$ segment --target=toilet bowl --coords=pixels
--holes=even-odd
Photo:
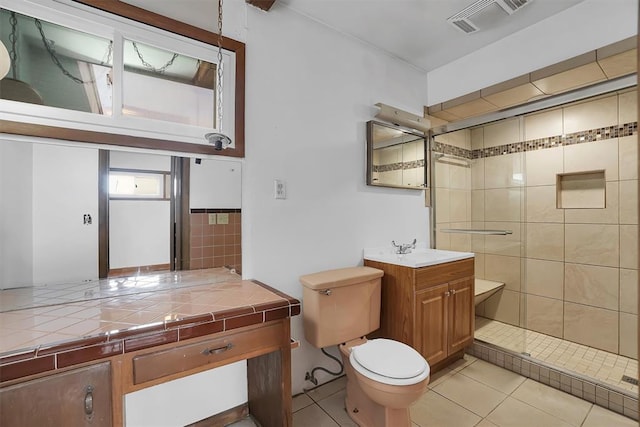
[[[350,417],[359,425],[365,427],[411,427],[409,408],[425,391],[429,380],[430,368],[423,356],[410,346],[397,341],[381,338],[368,341],[364,336],[379,328],[381,280],[382,271],[368,267],[352,267],[307,275],[300,278],[303,287],[303,316],[306,339],[317,348],[338,344],[347,378],[346,409]]]
[[[358,339],[339,346],[347,377],[347,388],[346,409],[352,419],[362,426],[411,426],[409,408],[426,390],[430,377],[430,367],[424,358],[412,348],[402,343],[386,339],[376,339],[369,341],[365,339]]]

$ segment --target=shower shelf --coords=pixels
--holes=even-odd
[[[509,235],[514,233],[510,230],[490,230],[468,229],[440,229],[439,231],[446,233],[474,234],[487,235]]]

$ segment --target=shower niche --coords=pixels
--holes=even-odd
[[[604,209],[606,206],[606,190],[605,171],[603,170],[558,174],[556,186],[557,192],[557,209]]]

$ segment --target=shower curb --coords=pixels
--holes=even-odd
[[[570,394],[584,400],[632,419],[638,421],[638,397],[629,392],[575,373],[547,365],[525,355],[510,351],[488,343],[475,340],[473,344],[466,348],[466,353],[473,356],[541,383]]]

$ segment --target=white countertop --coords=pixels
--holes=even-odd
[[[371,248],[364,248],[364,259],[414,268],[422,267],[440,264],[474,257],[474,253],[433,249],[419,246],[407,254],[396,254],[396,248],[390,246],[385,247]]]

